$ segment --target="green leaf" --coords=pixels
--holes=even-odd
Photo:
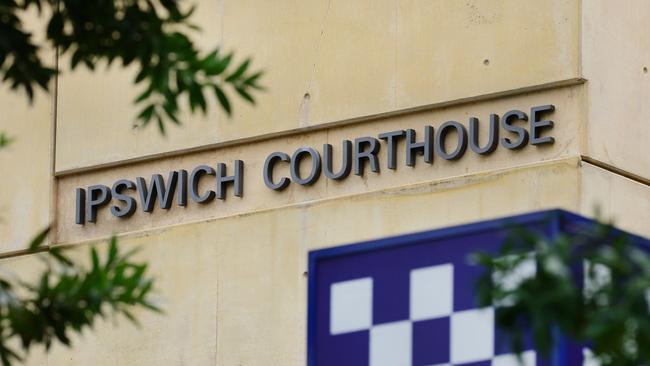
[[[3,342],[0,346],[0,359],[2,362],[3,366],[11,366],[13,361],[21,362],[22,358],[14,351],[10,348],[4,345],[4,340]]]
[[[214,85],[213,88],[219,102],[223,108],[230,117],[231,114],[231,106],[229,101],[227,97],[223,91],[218,85]]]
[[[250,59],[246,59],[238,68],[237,70],[226,79],[226,82],[232,82],[239,79],[245,72],[247,69],[250,63]]]
[[[137,98],[135,101],[135,103],[137,103],[141,102],[150,97],[154,89],[152,86],[150,86],[142,92]]]
[[[223,71],[227,69],[231,62],[233,57],[233,53],[232,52],[228,54],[223,58],[222,58],[215,70],[214,72],[217,74],[221,74]]]
[[[132,323],[138,327],[142,326],[141,325],[137,318],[127,310],[122,310],[122,314]]]
[[[73,52],[73,55],[71,59],[71,64],[70,68],[74,70],[79,63],[83,60],[84,56],[82,51],[78,48]]]
[[[172,120],[171,121],[178,125],[182,124],[181,123],[178,119],[176,115],[176,108],[172,105],[169,104],[171,103],[164,103],[163,105],[163,109],[168,117]]]
[[[140,82],[150,75],[147,74],[149,73],[149,69],[144,67],[142,67],[136,76],[135,81],[136,84]]]
[[[201,61],[201,66],[207,74],[212,76],[217,75],[223,70],[219,71],[220,60],[218,56],[219,52],[219,48],[216,48],[211,52],[204,57]]]
[[[63,255],[61,250],[58,248],[53,248],[52,250],[51,248],[49,254],[53,256],[56,261],[65,266],[72,266],[74,263],[67,257]]]
[[[235,89],[239,95],[252,104],[255,104],[255,101],[251,95],[246,91],[244,87],[238,87],[240,86],[236,87],[235,88]]]
[[[164,136],[166,135],[165,126],[163,122],[162,117],[158,114],[156,112],[156,118],[160,133]]]
[[[7,146],[11,144],[14,140],[14,139],[9,137],[5,132],[0,132],[0,148],[6,147]]]
[[[92,270],[95,271],[99,271],[100,269],[100,262],[97,250],[95,247],[92,247],[91,250]]]
[[[34,96],[33,87],[29,84],[23,84],[23,88],[25,89],[27,95],[31,105],[32,102],[33,103]]]
[[[205,99],[203,93],[201,86],[196,83],[190,84],[189,91],[190,107],[193,112],[197,106],[205,113],[207,110],[207,104]]]
[[[140,303],[142,304],[141,305],[150,310],[159,313],[163,313],[163,310],[159,307],[150,302],[144,301]]]
[[[142,121],[145,125],[150,121],[154,113],[155,108],[155,104],[151,104],[143,109],[138,116],[137,115],[138,120]]]
[[[89,58],[84,58],[83,61],[87,68],[91,70],[93,70],[95,69],[95,65],[93,61]]]
[[[118,254],[117,239],[115,235],[113,235],[110,240],[108,255],[107,257],[105,267],[104,265],[105,270],[110,270],[117,260],[118,258],[117,256]]]
[[[244,84],[254,88],[257,89],[261,90],[264,88],[257,84],[258,79],[263,75],[263,71],[259,71],[248,77],[244,82]]]
[[[45,241],[52,227],[48,226],[35,236],[30,243],[28,249],[29,252],[33,252],[39,249],[39,248]]]

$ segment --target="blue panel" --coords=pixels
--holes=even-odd
[[[447,363],[454,365],[491,365],[491,357],[509,353],[504,338],[496,329],[483,334],[481,330],[490,327],[467,325],[466,319],[493,326],[488,320],[489,312],[480,312],[475,301],[474,285],[482,270],[467,259],[469,254],[478,251],[495,252],[502,244],[511,224],[515,224],[551,237],[576,230],[582,225],[590,223],[587,219],[559,210],[553,210],[496,220],[315,251],[309,253],[308,366],[345,365],[369,366],[370,354],[376,351],[375,357],[381,358],[384,348],[394,346],[395,354],[400,355],[413,365],[430,365]],[[360,278],[372,278],[371,302],[352,297],[354,301],[344,303],[356,309],[355,317],[349,319],[337,314],[333,304],[341,299],[332,298],[332,285]],[[537,366],[578,365],[582,363],[581,348],[561,341],[549,363],[538,359]],[[430,275],[445,279],[430,282],[440,287],[426,293],[435,299],[411,297],[420,292],[410,276],[420,272],[424,267]],[[459,344],[472,344],[473,357],[454,356],[450,343],[453,338]],[[351,331],[331,330],[330,325],[334,318],[338,321],[351,323]],[[425,307],[425,319],[413,318],[417,311],[411,314],[412,301]],[[638,242],[649,247],[647,239],[632,237]],[[445,277],[443,268],[454,268],[449,276]],[[402,347],[405,340],[410,342],[406,350]],[[429,307],[427,300],[435,302],[436,306]],[[410,335],[405,338],[404,330],[410,329]],[[526,349],[531,349],[532,344],[529,339]],[[338,293],[343,298],[349,295]]]

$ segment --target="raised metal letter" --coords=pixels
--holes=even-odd
[[[136,188],[135,182],[126,179],[122,179],[115,182],[112,187],[112,196],[116,199],[120,201],[126,203],[124,208],[114,205],[110,209],[112,214],[117,217],[124,217],[131,216],[135,212],[136,208],[136,201],[134,198],[124,194],[121,192],[125,189],[130,189],[132,190]]]
[[[291,158],[290,173],[293,181],[301,185],[310,185],[316,182],[320,176],[321,168],[321,161],[319,153],[311,147],[303,147],[296,150]],[[309,175],[304,179],[300,177],[300,163],[304,155],[310,155],[312,162]]]
[[[84,225],[85,223],[85,213],[86,197],[86,193],[85,189],[80,188],[76,188],[76,201],[75,224]]]
[[[280,191],[284,189],[290,184],[290,180],[286,177],[282,177],[278,183],[273,183],[273,168],[276,161],[290,162],[290,158],[287,153],[279,152],[274,152],[267,156],[264,164],[263,177],[265,185],[271,189],[275,190]]]
[[[186,170],[182,169],[178,171],[178,189],[177,202],[179,206],[187,206],[187,197],[188,191],[187,187],[188,181],[188,174]]]
[[[165,188],[163,177],[159,174],[153,174],[151,180],[151,187],[148,189],[145,179],[141,177],[136,177],[137,188],[139,192],[142,207],[145,212],[152,212],[157,197],[160,197],[160,207],[164,209],[169,209],[172,203],[172,199],[174,194],[178,177],[178,173],[175,171],[170,172],[168,178],[167,185]]]
[[[416,154],[424,155],[424,161],[429,164],[433,164],[433,154],[434,132],[434,128],[431,126],[425,126],[425,130],[424,132],[425,138],[423,142],[416,143],[416,132],[412,129],[408,129],[406,132],[406,166],[415,166],[415,160]]]
[[[233,176],[226,176],[226,165],[223,163],[218,163],[216,173],[216,197],[221,200],[225,199],[226,187],[227,183],[234,183],[234,195],[238,197],[243,197],[243,160],[235,160],[234,163],[235,167],[235,171]]]
[[[343,148],[342,155],[342,161],[340,170],[336,173],[332,172],[333,167],[332,166],[332,144],[323,144],[323,158],[324,166],[323,170],[326,177],[334,180],[338,180],[343,179],[347,177],[351,171],[352,147],[351,141],[347,140],[343,140],[342,143]]]
[[[364,165],[362,159],[368,159],[372,172],[378,173],[380,169],[377,155],[379,151],[380,147],[379,141],[377,139],[370,137],[361,137],[354,140],[354,158],[355,164],[354,169],[355,175],[362,176],[364,171]],[[367,146],[367,151],[365,148]]]
[[[397,147],[396,138],[404,136],[405,132],[404,130],[398,130],[384,133],[378,135],[379,138],[387,142],[387,168],[392,169],[396,169],[396,149]]]
[[[201,195],[198,192],[199,188],[199,184],[201,176],[206,175],[215,175],[215,170],[208,166],[204,165],[200,165],[193,170],[190,176],[189,183],[190,194],[192,199],[193,200],[198,203],[207,203],[213,200],[215,196],[215,192],[213,190],[209,189],[205,194]]]
[[[554,144],[554,138],[549,136],[545,137],[540,137],[542,128],[551,128],[554,126],[554,122],[551,120],[540,120],[542,114],[547,113],[552,113],[556,108],[552,105],[544,105],[542,106],[538,106],[531,108],[530,135],[530,141],[531,145],[550,144]]]
[[[518,139],[513,142],[509,138],[505,137],[501,139],[503,146],[509,149],[519,149],[525,146],[528,142],[529,137],[527,132],[523,127],[517,126],[512,125],[511,122],[517,120],[528,121],[528,116],[524,112],[517,110],[511,110],[505,114],[502,118],[501,123],[502,128],[510,132],[517,133]]]
[[[437,154],[446,160],[458,160],[464,153],[467,146],[467,132],[464,126],[458,122],[454,121],[449,121],[442,124],[437,131],[436,140],[436,146],[435,146]],[[448,154],[445,147],[445,139],[448,133],[452,129],[456,129],[457,141],[457,145],[454,151]]]
[[[89,198],[87,202],[86,209],[86,215],[89,222],[96,222],[97,215],[97,211],[98,207],[102,206],[108,203],[111,199],[111,193],[109,187],[102,185],[95,185],[88,188],[88,194]]]
[[[478,154],[485,155],[492,153],[498,147],[498,139],[499,125],[498,127],[499,117],[495,114],[490,114],[490,121],[487,144],[483,147],[479,147],[479,118],[471,117],[469,121],[470,126],[469,130],[470,142],[470,147],[472,151]]]

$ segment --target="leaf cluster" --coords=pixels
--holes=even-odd
[[[179,106],[185,97],[191,111],[200,110],[206,114],[209,96],[215,98],[229,116],[232,110],[229,94],[234,92],[250,103],[254,103],[253,91],[262,89],[258,81],[263,73],[250,71],[250,59],[246,59],[237,65],[232,61],[234,54],[221,52],[219,48],[203,55],[188,36],[189,32],[199,29],[189,21],[195,7],[183,11],[176,0],[103,0],[95,1],[73,0],[0,0],[0,33],[0,70],[4,75],[5,80],[10,80],[14,89],[23,87],[31,100],[33,93],[33,85],[37,84],[47,91],[49,80],[57,71],[43,65],[38,54],[38,46],[33,44],[31,35],[24,30],[17,14],[32,6],[41,9],[45,6],[51,8],[52,15],[47,24],[46,37],[61,55],[69,55],[71,70],[83,65],[92,70],[103,60],[109,65],[118,60],[124,67],[135,63],[138,71],[134,82],[144,88],[134,102],[142,107],[137,119],[143,126],[155,120],[164,134],[166,120],[179,124]]]
[[[147,276],[147,265],[132,261],[133,252],[121,253],[118,246],[117,240],[114,236],[110,241],[105,258],[101,259],[97,250],[93,247],[90,251],[90,264],[87,268],[75,262],[61,248],[50,248],[47,252],[46,269],[40,276],[39,280],[33,284],[20,281],[14,283],[6,279],[0,279],[0,358],[3,366],[10,366],[12,362],[21,360],[21,356],[17,350],[10,345],[10,339],[18,338],[23,351],[27,352],[32,345],[41,344],[48,350],[54,341],[58,341],[65,345],[71,345],[71,333],[81,333],[84,328],[92,326],[97,318],[104,318],[110,315],[122,314],[131,321],[138,324],[132,312],[135,307],[140,307],[155,311],[160,311],[150,300],[153,284],[153,280]],[[30,251],[35,252],[40,251],[49,229],[45,229],[30,244]]]
[[[31,33],[24,28],[19,15],[33,5],[41,9],[41,2],[37,0],[26,0],[22,1],[12,0],[0,0],[0,71],[3,75],[3,82],[8,82],[13,90],[23,88],[29,99],[33,98],[35,85],[47,90],[49,81],[56,73],[55,69],[43,63],[39,54],[40,47],[35,44]]]
[[[487,270],[477,283],[479,302],[484,306],[497,306],[496,325],[512,335],[512,347],[518,353],[522,352],[525,334],[530,330],[537,350],[545,356],[549,355],[560,334],[589,347],[594,357],[602,366],[636,366],[650,363],[650,253],[632,244],[631,237],[617,232],[608,224],[599,223],[586,226],[576,233],[563,235],[553,240],[525,229],[514,229],[496,256],[486,253],[477,253],[474,258]],[[535,275],[522,278],[513,286],[507,279],[516,276],[523,262],[533,259],[537,265]]]
[[[12,143],[14,139],[8,136],[4,131],[0,131],[0,149],[1,149],[7,146]]]

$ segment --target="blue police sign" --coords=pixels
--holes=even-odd
[[[495,328],[493,308],[478,308],[475,299],[475,283],[482,270],[468,260],[468,255],[477,251],[496,252],[509,232],[508,226],[515,224],[551,237],[572,229],[571,225],[587,222],[584,218],[558,210],[553,210],[433,231],[310,252],[309,262],[308,366],[350,365],[361,366],[432,366],[518,366],[518,360],[508,349],[509,341]],[[529,341],[523,356],[525,364],[531,366],[558,366],[589,365],[584,359],[585,349],[561,340],[549,361],[539,358]],[[522,274],[535,272],[533,262],[528,268],[522,268]]]

